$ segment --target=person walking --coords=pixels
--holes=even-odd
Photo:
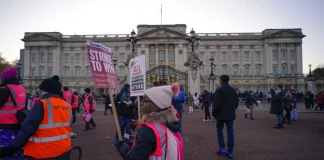
[[[194,110],[197,111],[198,111],[199,99],[199,95],[198,97],[197,91],[193,97],[194,101]]]
[[[62,87],[61,83],[51,78],[42,81],[40,85],[39,84],[39,89],[46,93],[42,97],[39,101],[37,101],[32,109],[27,116],[25,120],[21,126],[19,133],[13,141],[12,145],[0,148],[0,158],[10,156],[16,153],[20,148],[24,147],[24,155],[29,159],[35,159],[42,160],[46,159],[57,160],[70,160],[71,138],[71,130],[70,123],[72,116],[71,110],[71,106],[59,96]]]
[[[25,110],[26,100],[26,93],[25,89],[21,86],[19,81],[17,77],[17,73],[15,68],[10,68],[3,71],[0,75],[1,79],[0,90],[0,145],[4,147],[10,146],[13,142],[18,133],[20,126],[19,121],[16,115],[18,111]],[[21,147],[17,149],[18,153],[15,155],[2,156],[5,160],[9,160],[13,159],[18,160],[22,160],[22,151]]]
[[[292,95],[290,94],[290,90],[287,90],[284,97],[284,108],[286,112],[286,116],[285,114],[283,123],[292,124],[290,120],[290,111],[291,113],[293,103],[292,102]]]
[[[285,94],[284,93],[282,90],[282,85],[278,85],[278,89],[276,90],[274,95],[272,97],[270,110],[270,114],[275,114],[277,117],[278,122],[276,126],[273,128],[280,129],[281,129],[283,124],[283,99]]]
[[[104,116],[105,115],[107,115],[107,110],[109,109],[112,115],[113,113],[112,108],[112,104],[111,106],[109,95],[106,93],[103,94],[103,95],[105,106]]]
[[[93,129],[96,128],[96,125],[93,119],[93,112],[95,112],[96,106],[95,100],[93,96],[90,91],[92,91],[88,88],[87,88],[83,90],[85,91],[84,108],[85,112],[89,112],[91,114],[91,118],[89,122],[86,122],[86,125],[84,130],[81,131],[88,131],[90,128],[90,123]]]
[[[145,91],[144,96],[143,105],[141,109],[143,116],[143,123],[138,126],[138,131],[135,139],[132,146],[128,141],[118,141],[117,145],[117,149],[119,153],[124,160],[184,160],[183,153],[183,146],[182,137],[179,132],[179,123],[177,115],[177,111],[171,106],[171,100],[173,96],[176,96],[179,91],[178,85],[166,85],[164,86],[156,86],[149,89]]]
[[[39,93],[36,92],[32,99],[31,107],[32,109],[36,101],[40,100]]]
[[[189,114],[192,114],[193,113],[194,103],[194,97],[189,91],[189,98],[188,96],[189,100],[189,104],[188,102],[189,110]]]
[[[290,120],[293,121],[297,121],[297,102],[298,100],[296,91],[293,91],[291,92],[292,96],[292,106],[293,104],[292,109],[290,112]]]
[[[248,113],[250,116],[250,120],[254,120],[253,113],[253,103],[256,105],[258,105],[254,97],[253,98],[253,93],[254,92],[250,91],[247,96],[246,99],[245,104],[248,110],[248,112],[244,114],[245,118],[248,118]]]
[[[186,101],[186,97],[182,86],[180,87],[180,91],[178,95],[172,98],[172,104],[177,111],[180,117],[179,124],[179,131],[182,135],[182,120],[183,110],[183,106]]]
[[[221,75],[220,78],[219,76],[221,85],[220,87],[216,89],[213,105],[212,116],[216,119],[217,123],[216,123],[218,139],[219,149],[217,153],[220,155],[224,155],[225,153],[228,158],[233,158],[234,144],[234,121],[236,118],[235,110],[236,110],[239,104],[239,100],[236,91],[233,87],[229,85],[229,81],[230,79],[228,75]],[[223,132],[224,124],[226,124],[227,129],[228,147],[227,152],[226,152],[224,139]]]
[[[78,112],[79,102],[79,96],[77,91],[73,89],[72,92],[73,92],[71,100],[72,108],[72,121],[71,125],[75,125],[76,121],[76,113]]]
[[[211,121],[210,111],[209,110],[211,103],[211,97],[210,92],[209,94],[207,90],[204,90],[203,99],[202,106],[204,109],[205,115],[205,119],[203,119],[204,123],[206,121]]]

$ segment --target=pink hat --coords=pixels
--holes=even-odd
[[[2,78],[6,80],[6,79],[15,78],[17,75],[16,69],[12,67],[8,69],[3,71],[0,75]]]
[[[146,96],[148,96],[154,103],[155,104],[161,109],[163,109],[167,108],[171,106],[171,102],[173,97],[178,95],[179,93],[179,86],[176,82],[175,84],[163,86],[154,87],[149,89],[144,92]]]

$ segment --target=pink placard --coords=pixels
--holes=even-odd
[[[87,40],[87,48],[89,63],[92,73],[93,80],[94,82],[95,88],[106,88],[117,89],[119,88],[118,81],[113,62],[113,56],[110,48],[98,43]]]

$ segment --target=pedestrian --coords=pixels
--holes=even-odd
[[[253,113],[253,103],[256,105],[258,105],[254,97],[253,98],[253,93],[254,92],[250,91],[247,96],[246,99],[245,104],[247,108],[247,113],[244,114],[245,118],[248,118],[248,113],[250,116],[250,120],[254,120]]]
[[[228,158],[233,158],[234,144],[234,121],[236,118],[235,110],[237,109],[239,102],[239,100],[236,91],[233,87],[229,85],[229,79],[230,79],[228,75],[221,75],[220,78],[219,76],[221,85],[220,87],[216,89],[215,96],[213,104],[213,109],[212,114],[215,119],[216,119],[217,123],[216,123],[218,139],[219,149],[217,153],[220,155],[224,155],[225,153]],[[224,138],[223,133],[223,132],[224,124],[226,124],[227,130],[228,144],[228,148],[226,153]]]
[[[316,95],[316,101],[317,105],[314,110],[317,110],[317,108],[321,107],[323,102],[323,97],[324,99],[323,94],[324,93],[320,92]]]
[[[292,101],[292,95],[290,94],[290,90],[288,89],[285,94],[284,99],[284,108],[286,112],[286,116],[285,114],[283,124],[285,123],[290,124],[292,124],[290,120],[290,113],[292,109],[293,102]]]
[[[269,91],[266,95],[267,101],[268,99],[268,105],[271,101],[271,93]]]
[[[298,100],[297,96],[296,91],[293,91],[291,92],[292,96],[292,105],[293,103],[292,109],[290,113],[291,113],[290,116],[290,120],[293,121],[297,121],[297,100],[298,102],[297,98]]]
[[[71,112],[71,106],[64,101],[59,95],[62,87],[61,83],[51,78],[42,81],[40,85],[39,84],[39,89],[48,94],[44,94],[40,100],[36,102],[34,106],[27,116],[26,119],[21,126],[19,133],[14,141],[11,146],[4,147],[0,149],[0,158],[3,157],[10,156],[16,153],[20,148],[24,147],[24,154],[27,158],[25,159],[37,159],[66,160],[70,160],[71,139],[70,134],[72,130],[70,126],[70,122],[72,117]]]
[[[151,88],[145,91],[144,99],[143,104],[141,111],[143,115],[143,123],[138,128],[137,134],[135,140],[132,146],[128,141],[118,141],[117,149],[124,160],[184,160],[183,153],[183,147],[181,134],[179,132],[179,123],[177,115],[176,117],[177,112],[171,105],[171,100],[173,96],[176,96],[179,89],[177,85],[165,85]]]
[[[118,105],[117,106],[117,113],[119,124],[119,126],[123,136],[126,132],[128,135],[132,135],[132,133],[129,127],[129,125],[132,121],[132,118],[134,110],[133,107],[130,94],[130,85],[126,83],[120,92],[117,96],[116,100]],[[118,140],[118,135],[116,130],[116,133],[114,145],[116,148]]]
[[[93,129],[96,128],[96,125],[93,119],[93,112],[95,112],[96,106],[95,100],[93,96],[90,91],[92,91],[88,88],[85,88],[84,91],[85,91],[84,108],[85,112],[89,112],[91,114],[91,118],[90,121],[86,122],[86,125],[84,130],[81,131],[88,131],[90,128],[90,123]]]
[[[188,103],[189,109],[189,114],[192,114],[193,113],[194,103],[194,99],[193,95],[189,92],[189,98],[188,96],[189,100],[189,105]]]
[[[278,85],[278,87],[276,91],[275,90],[275,95],[273,96],[272,97],[270,110],[270,114],[275,114],[277,117],[278,122],[276,126],[273,128],[280,129],[281,129],[283,124],[283,99],[285,94],[284,93],[282,90],[282,85]]]
[[[75,125],[76,121],[76,113],[78,112],[79,102],[79,97],[78,93],[74,88],[72,91],[73,94],[71,99],[72,113],[72,121],[71,125]]]
[[[1,113],[0,120],[0,145],[4,147],[10,146],[13,142],[18,133],[21,124],[17,118],[16,113],[20,110],[25,110],[26,100],[26,93],[25,89],[21,86],[19,81],[16,77],[17,73],[15,68],[10,68],[3,71],[0,75],[1,79],[0,90],[0,115]],[[22,160],[22,156],[23,152],[21,147],[16,150],[21,150],[15,155],[2,156],[7,158],[3,160],[9,160],[13,159],[18,160]]]
[[[172,104],[177,111],[180,116],[179,125],[179,131],[182,135],[182,120],[183,110],[183,106],[186,101],[186,97],[182,86],[180,87],[180,91],[178,95],[172,98]]]
[[[107,110],[110,110],[111,114],[113,114],[112,109],[112,105],[111,105],[109,96],[106,92],[103,96],[105,104],[105,108],[104,115],[107,115]]]
[[[71,105],[72,105],[71,100],[72,102],[72,92],[69,91],[68,87],[65,86],[63,90],[63,96],[67,103]]]
[[[31,108],[33,108],[33,107],[35,103],[35,102],[40,100],[39,94],[37,91],[33,97],[31,105]]]
[[[205,115],[205,119],[203,119],[204,122],[209,121],[211,121],[210,113],[209,109],[211,104],[211,97],[210,92],[209,94],[207,90],[204,90],[202,105],[202,106],[204,109]]]
[[[194,101],[193,105],[194,103],[194,110],[197,111],[198,111],[199,99],[199,95],[198,97],[197,91],[193,97]]]

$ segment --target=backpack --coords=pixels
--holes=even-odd
[[[180,132],[174,132],[174,133],[167,128],[167,147],[166,156],[166,160],[184,160],[183,143],[182,134],[181,136]]]

